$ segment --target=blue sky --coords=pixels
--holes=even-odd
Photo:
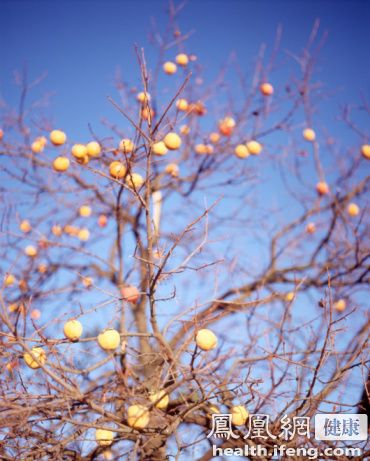
[[[16,95],[12,80],[12,72],[26,65],[31,79],[47,71],[47,79],[42,86],[42,90],[54,92],[52,112],[56,124],[64,127],[73,136],[87,133],[87,122],[97,124],[102,115],[111,115],[112,109],[106,101],[106,96],[114,93],[114,74],[118,67],[126,78],[135,83],[138,77],[135,54],[133,48],[134,43],[145,48],[149,63],[154,56],[147,39],[151,19],[155,18],[159,29],[164,29],[167,19],[166,13],[167,1],[127,1],[123,0],[89,1],[78,1],[0,0],[0,39],[2,46],[0,89],[2,96],[12,103]],[[323,31],[328,31],[328,39],[322,51],[319,65],[321,69],[320,78],[334,89],[339,90],[338,101],[357,99],[360,91],[368,91],[369,86],[368,57],[370,3],[365,1],[253,1],[189,0],[181,13],[180,25],[182,32],[193,31],[186,50],[196,53],[205,67],[205,76],[215,76],[220,66],[234,50],[246,71],[251,65],[261,42],[272,44],[278,23],[283,25],[282,50],[301,50],[305,44],[315,19],[320,18]]]

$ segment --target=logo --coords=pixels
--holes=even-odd
[[[367,440],[368,434],[367,435],[368,425],[367,421],[369,417],[365,414],[315,414],[315,440],[333,440],[354,441]]]

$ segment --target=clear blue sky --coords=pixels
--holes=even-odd
[[[47,71],[48,77],[41,89],[56,92],[51,109],[55,122],[75,137],[87,133],[87,122],[97,124],[102,115],[111,115],[112,109],[106,101],[107,94],[114,94],[113,84],[115,69],[120,68],[124,76],[133,83],[137,82],[137,67],[133,47],[134,43],[145,47],[150,62],[152,49],[148,45],[147,39],[151,18],[155,18],[160,28],[165,28],[167,1],[139,1],[111,0],[100,1],[44,0],[0,0],[0,29],[1,55],[0,89],[2,96],[11,102],[15,96],[14,87],[11,83],[13,71],[27,65],[31,79]],[[206,68],[206,76],[214,76],[221,65],[232,51],[236,52],[244,69],[250,66],[261,42],[272,44],[278,23],[283,25],[283,38],[282,49],[299,50],[304,46],[315,19],[320,18],[323,31],[327,30],[329,34],[327,42],[321,54],[321,79],[340,91],[338,97],[340,101],[356,100],[361,90],[366,91],[370,88],[369,75],[368,45],[370,41],[370,1],[323,1],[313,0],[307,1],[189,0],[181,15],[180,27],[183,32],[194,30],[187,47],[187,51],[196,53]]]

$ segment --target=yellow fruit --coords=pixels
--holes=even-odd
[[[87,228],[83,228],[79,230],[77,235],[80,240],[83,241],[87,241],[89,239],[90,235],[90,233],[88,229]]]
[[[236,156],[243,159],[249,157],[250,154],[248,148],[247,149],[246,145],[240,144],[235,147],[235,151],[234,151]]]
[[[214,150],[212,145],[204,144],[197,144],[195,147],[195,152],[198,154],[212,154]]]
[[[62,172],[66,171],[69,167],[70,163],[69,159],[66,157],[60,156],[56,158],[53,163],[53,167],[55,171]]]
[[[122,139],[119,144],[119,150],[125,153],[130,153],[133,151],[134,147],[134,146],[133,142],[129,139],[125,138],[126,139]]]
[[[285,300],[288,302],[290,302],[294,300],[295,296],[295,292],[288,292],[285,296]]]
[[[25,362],[30,368],[35,369],[40,368],[40,366],[45,364],[46,362],[46,352],[40,347],[33,347],[30,353],[26,352],[25,354],[24,352],[23,358]]]
[[[53,225],[52,228],[52,233],[56,236],[58,237],[61,236],[63,231],[61,226],[59,225]]]
[[[315,140],[316,136],[315,132],[314,130],[310,128],[307,128],[303,130],[303,136],[306,141],[313,142]]]
[[[136,429],[142,429],[146,427],[149,423],[150,418],[150,414],[146,406],[138,404],[134,405],[128,407],[127,418],[128,425]]]
[[[362,156],[366,159],[370,159],[370,145],[368,144],[363,144],[361,148],[361,152]]]
[[[66,225],[64,228],[64,232],[67,234],[74,236],[77,236],[79,232],[79,229],[77,227],[70,225]]]
[[[194,149],[197,154],[205,154],[207,152],[207,148],[205,144],[197,144]]]
[[[222,135],[226,136],[230,136],[234,130],[236,125],[236,124],[235,120],[231,117],[228,116],[221,120],[220,120],[218,125],[219,131]]]
[[[84,159],[87,155],[87,148],[85,145],[81,144],[74,144],[71,150],[72,156],[76,159],[80,160]]]
[[[80,207],[79,212],[80,216],[83,217],[89,217],[91,215],[92,211],[90,206],[84,205]]]
[[[357,216],[360,212],[360,209],[358,205],[354,203],[350,203],[347,208],[347,213],[348,211],[349,216],[353,217]]]
[[[4,280],[4,285],[8,287],[8,286],[12,286],[15,282],[16,279],[15,279],[14,275],[11,274],[7,274]]]
[[[39,153],[43,151],[44,147],[44,145],[39,140],[35,140],[31,145],[31,149],[33,153]]]
[[[202,329],[197,332],[196,337],[196,343],[199,348],[205,351],[208,351],[214,349],[217,345],[217,337],[211,330],[207,329]]]
[[[37,248],[32,245],[30,245],[26,247],[25,250],[24,249],[26,255],[30,257],[35,257],[37,254]]]
[[[7,363],[5,367],[8,372],[13,373],[13,369],[14,371],[18,366],[19,365],[18,360],[14,359]]]
[[[169,163],[165,168],[165,172],[173,177],[177,178],[179,175],[179,169],[178,165],[174,163]]]
[[[88,155],[86,154],[84,157],[80,158],[76,158],[76,162],[79,164],[84,165],[88,164],[90,159]]]
[[[269,83],[264,83],[260,85],[260,89],[261,93],[265,96],[269,96],[273,94],[274,93],[274,89],[272,85]]]
[[[23,279],[21,279],[18,284],[20,290],[24,292],[26,292],[28,290],[28,286],[27,282]]]
[[[93,157],[98,157],[101,153],[101,147],[99,143],[95,141],[90,141],[86,146],[88,156]]]
[[[76,341],[81,337],[83,330],[82,324],[77,320],[73,319],[68,321],[64,324],[64,325],[63,331],[65,336],[72,341]]]
[[[126,174],[126,169],[125,165],[118,161],[113,161],[109,166],[109,171],[111,176],[117,179],[118,178],[123,178]]]
[[[209,136],[210,142],[214,144],[218,143],[220,139],[220,134],[216,132],[212,132]]]
[[[155,114],[154,110],[148,107],[143,107],[141,111],[141,117],[145,120],[151,120],[153,119]]]
[[[65,143],[67,138],[65,133],[63,131],[59,130],[53,130],[50,134],[50,139],[52,143],[53,144],[57,146],[62,145]]]
[[[175,63],[168,61],[164,63],[163,68],[164,72],[169,75],[176,73],[177,69],[177,67]]]
[[[142,185],[143,185],[145,181],[143,177],[139,174],[137,173],[133,173],[127,176],[125,181],[128,187],[138,189],[140,189]]]
[[[167,148],[171,150],[175,150],[179,148],[181,145],[181,138],[176,133],[172,132],[170,132],[165,136],[164,140],[163,140]]]
[[[41,318],[41,311],[37,309],[33,309],[30,314],[30,318],[34,320],[37,320]]]
[[[41,136],[35,139],[37,140],[34,140],[38,142],[44,147],[45,147],[47,143],[47,140],[45,136]]]
[[[91,287],[93,283],[93,279],[90,277],[83,277],[82,280],[83,285],[87,288]]]
[[[253,140],[246,143],[246,146],[250,154],[255,155],[259,155],[262,150],[262,145],[258,142]]]
[[[185,53],[181,53],[177,55],[175,59],[177,64],[184,67],[188,64],[189,60],[189,58]]]
[[[153,144],[152,149],[153,153],[160,156],[167,154],[168,150],[164,142],[162,141],[160,141]]]
[[[149,93],[145,92],[139,92],[137,96],[137,100],[142,103],[145,103],[150,101],[151,99],[151,97]]]
[[[97,443],[101,446],[110,446],[112,443],[115,435],[113,431],[102,429],[96,429],[95,434],[95,438]]]
[[[317,183],[316,188],[317,193],[322,196],[328,194],[330,189],[327,183],[323,181],[321,181]]]
[[[231,415],[232,423],[236,426],[240,426],[245,424],[248,418],[249,414],[248,410],[243,406],[241,405],[236,405],[238,406],[233,406],[231,409]]]
[[[188,135],[190,132],[190,127],[187,125],[182,125],[180,128],[180,133],[184,135]]]
[[[114,350],[119,346],[120,342],[120,337],[119,332],[113,329],[108,329],[98,335],[98,342],[101,348],[105,350]]]
[[[32,228],[28,220],[23,220],[20,225],[19,227],[21,231],[25,233],[29,233],[30,232]]]
[[[306,232],[310,234],[311,234],[315,233],[316,229],[316,227],[314,223],[308,223],[306,227]]]
[[[47,265],[45,264],[40,264],[38,267],[39,274],[40,273],[42,274],[47,272]]]
[[[188,101],[185,99],[183,98],[177,99],[176,106],[179,111],[187,111],[189,107]]]
[[[14,312],[18,311],[19,306],[18,305],[17,303],[13,303],[9,305],[8,308],[9,312],[13,313]]]
[[[344,299],[340,299],[334,303],[334,309],[339,312],[343,312],[345,310],[346,306],[346,301]]]
[[[166,410],[169,403],[169,398],[168,394],[166,394],[164,390],[161,390],[157,392],[150,395],[150,401],[153,403],[157,402],[155,406],[157,408],[162,410]]]

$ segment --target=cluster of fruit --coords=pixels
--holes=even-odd
[[[220,136],[229,137],[234,133],[237,124],[233,117],[227,116],[218,122],[218,132],[212,132],[209,136],[209,143],[199,143],[194,145],[195,154],[213,154],[215,150],[215,145],[219,143]],[[124,161],[116,160],[109,163],[109,175],[116,180],[125,179],[126,185],[132,189],[140,189],[145,183],[143,176],[136,172],[129,172]],[[76,162],[85,165],[92,159],[101,156],[102,146],[96,141],[92,141],[87,144],[74,144],[71,149],[71,154]],[[157,156],[164,156],[170,151],[178,150],[183,142],[176,132],[168,132],[163,139],[153,141],[150,147],[152,153]],[[234,147],[234,155],[243,160],[251,155],[259,155],[263,149],[262,144],[255,139],[250,139],[238,144]],[[176,110],[192,114],[203,115],[207,112],[203,102],[192,103],[183,97],[176,101]],[[196,58],[180,52],[175,58],[175,62],[170,61],[164,62],[163,69],[168,74],[175,74],[178,65],[184,68]],[[149,92],[143,91],[137,94],[137,100],[142,105],[141,114],[146,114],[144,118],[148,119],[149,114],[155,115],[149,105],[151,98]],[[49,136],[51,143],[55,146],[62,146],[67,142],[67,135],[62,131],[57,129],[52,131]],[[61,172],[67,171],[70,165],[69,157],[60,154],[53,162],[54,171]],[[125,138],[119,144],[116,153],[123,153],[125,156],[135,151],[135,145],[131,139]],[[31,143],[31,149],[34,154],[43,152],[48,140],[43,136],[39,136]],[[258,88],[263,97],[270,98],[274,93],[274,86],[268,82],[263,82]],[[316,184],[316,190],[319,196],[330,194],[330,187],[323,178]],[[175,178],[179,176],[180,171],[178,163],[170,163],[165,168],[165,173]],[[316,133],[312,128],[308,127],[303,130],[303,138],[307,141],[312,143],[316,142]],[[361,154],[365,159],[370,159],[370,144],[363,144],[361,148]],[[349,216],[356,216],[360,210],[356,204],[349,204],[348,209]],[[187,125],[182,125],[180,129],[180,134],[185,135],[189,134],[191,128]],[[0,130],[0,141],[4,131]]]
[[[149,393],[149,405],[138,404],[130,405],[127,410],[127,424],[134,429],[144,429],[148,426],[150,419],[150,411],[154,407],[165,412],[170,402],[169,394],[164,390],[158,390]],[[121,337],[118,331],[114,329],[106,329],[98,335],[97,340],[99,345],[103,350],[112,352],[116,350],[121,343]],[[218,340],[216,335],[210,329],[201,329],[196,332],[195,340],[196,346],[203,351],[211,351],[217,347]],[[43,367],[47,361],[47,356],[45,351],[42,347],[36,346],[23,354],[24,362],[32,369],[37,369]],[[83,331],[82,323],[75,319],[71,319],[66,322],[63,329],[65,337],[72,342],[80,341]],[[234,425],[244,425],[249,415],[246,408],[241,405],[236,405],[231,408],[232,421]],[[104,429],[97,429],[95,433],[96,440],[100,446],[109,446],[113,442],[115,435],[114,430]],[[139,301],[140,293],[136,287],[132,286],[127,286],[122,289],[122,300],[135,304]],[[218,408],[212,404],[210,411],[214,413],[219,412]]]

